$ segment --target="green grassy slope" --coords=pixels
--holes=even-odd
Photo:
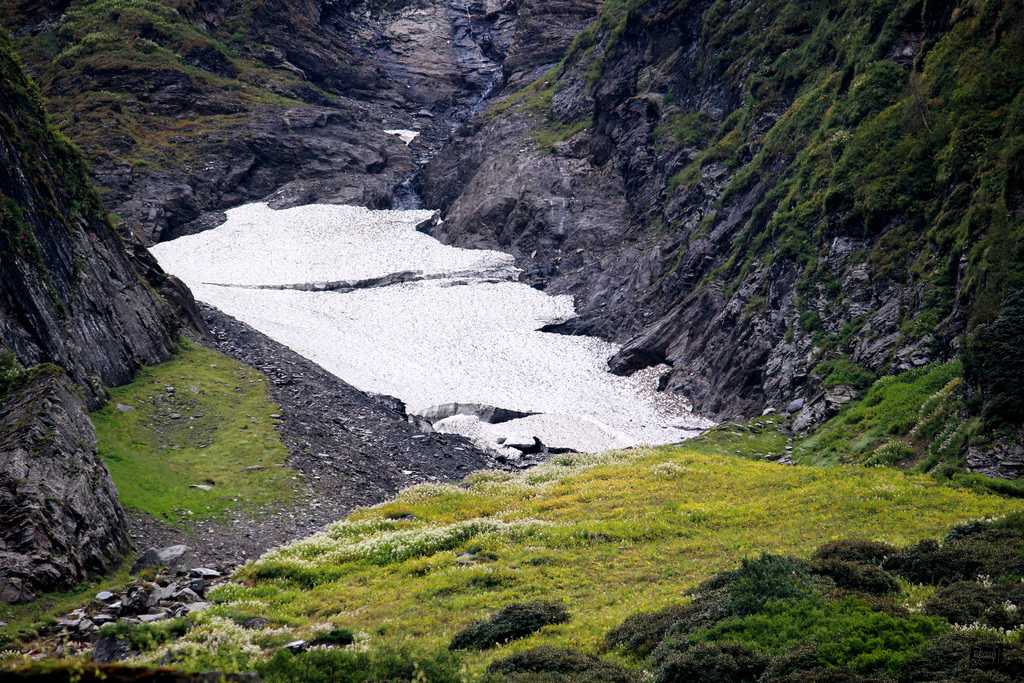
[[[163,364],[146,368],[133,383],[112,390],[110,403],[93,414],[99,451],[111,474],[124,505],[176,524],[221,516],[228,510],[244,507],[249,509],[287,501],[296,493],[291,471],[284,466],[288,453],[273,425],[277,408],[269,399],[265,378],[260,373],[217,352],[187,343],[177,357]]]
[[[255,667],[262,655],[297,637],[310,637],[333,624],[361,631],[372,646],[405,646],[430,651],[444,648],[458,629],[504,605],[534,599],[563,601],[573,616],[568,623],[544,628],[537,635],[464,658],[468,671],[479,673],[489,661],[541,644],[566,645],[596,654],[606,631],[637,611],[661,608],[683,599],[684,591],[744,558],[767,552],[806,556],[822,542],[851,536],[905,544],[940,534],[959,521],[1024,509],[1024,504],[943,486],[928,477],[910,476],[888,468],[782,466],[702,453],[684,447],[591,456],[559,456],[551,463],[521,474],[476,472],[461,486],[424,485],[405,491],[393,501],[357,512],[325,532],[273,552],[240,570],[237,582],[214,592],[216,606],[201,618],[204,627],[187,638],[170,657],[185,667]],[[231,626],[255,615],[271,620],[268,631],[247,631]],[[204,646],[215,638],[223,652],[210,654]]]

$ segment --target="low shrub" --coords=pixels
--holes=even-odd
[[[626,619],[623,623],[609,631],[605,637],[605,646],[609,649],[620,649],[639,657],[646,657],[654,650],[676,623],[687,621],[695,610],[695,604],[688,605],[675,605],[656,612],[636,614]]]
[[[1012,629],[1024,624],[1024,585],[1018,582],[1010,584],[986,584],[960,581],[938,590],[925,604],[924,613],[942,617],[955,624],[970,625],[975,623],[995,628]]]
[[[816,597],[798,600],[773,602],[761,613],[726,620],[694,636],[693,641],[740,643],[761,652],[780,655],[799,645],[810,643],[816,644],[819,665],[832,667],[846,667],[856,672],[895,671],[929,639],[949,629],[948,624],[935,617],[920,615],[898,616],[877,611],[861,600],[852,597],[830,603]]]
[[[886,557],[897,552],[897,548],[888,544],[874,541],[853,539],[855,540],[842,540],[824,544],[817,549],[813,556],[813,560],[834,560],[878,565],[880,566]]]
[[[917,655],[906,662],[899,681],[909,683],[966,683],[970,681],[992,683],[999,683],[1024,680],[1024,643],[1019,642],[1011,644],[994,634],[975,631],[955,631],[932,640]]]
[[[665,659],[655,673],[655,680],[659,683],[757,683],[768,664],[768,658],[742,645],[726,642],[724,643],[699,643]]]
[[[352,644],[355,640],[354,634],[351,630],[344,628],[334,628],[329,631],[322,633],[313,639],[310,644],[316,646],[321,645],[338,646],[342,647]]]
[[[700,586],[697,593],[723,587],[727,594],[727,607],[730,615],[743,616],[759,612],[769,601],[778,600],[797,599],[820,594],[821,586],[815,579],[807,562],[791,557],[766,554],[755,560],[744,559],[739,569],[720,573]]]
[[[863,463],[866,466],[891,466],[914,457],[915,453],[912,447],[904,441],[896,439],[884,443],[873,451]]]
[[[554,682],[577,683],[636,683],[639,679],[638,674],[618,665],[569,649],[544,646],[519,653],[492,663],[488,669],[487,681],[496,681],[540,683]]]
[[[1024,537],[1024,513],[1015,512],[1005,516],[995,519],[974,520],[955,526],[947,535],[944,541],[948,543],[976,536],[983,536],[990,532],[1010,531]]]
[[[874,683],[879,679],[868,678],[844,668],[822,666],[820,658],[815,645],[804,645],[772,659],[758,683]]]
[[[887,558],[882,567],[916,583],[941,584],[974,579],[980,575],[1019,578],[1024,576],[1024,535],[1010,525],[1002,526],[993,525],[988,528],[975,530],[941,545],[933,540],[926,540],[902,550]]]
[[[259,676],[266,683],[398,683],[426,681],[433,683],[462,683],[459,658],[448,652],[423,654],[400,650],[381,650],[366,652],[343,649],[316,649],[296,654],[283,649],[258,667]]]
[[[99,629],[99,636],[114,638],[128,643],[132,650],[139,652],[146,652],[154,649],[158,646],[182,636],[189,630],[190,624],[183,618],[177,618],[146,624],[133,624],[122,622],[106,624]]]
[[[901,589],[898,580],[891,574],[875,565],[834,559],[817,560],[813,565],[813,569],[816,574],[830,578],[838,588],[875,595],[883,595],[897,592]]]
[[[483,650],[498,644],[525,637],[539,630],[547,625],[567,622],[571,617],[563,606],[557,603],[539,602],[508,605],[489,619],[475,622],[455,635],[449,647],[450,650],[469,649]]]

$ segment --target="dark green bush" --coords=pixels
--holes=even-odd
[[[817,560],[812,566],[815,573],[830,578],[840,588],[875,595],[883,595],[897,592],[901,589],[898,581],[893,575],[877,566],[870,564],[832,559]]]
[[[941,545],[933,540],[926,540],[897,552],[883,563],[883,568],[898,574],[915,583],[941,584],[975,579],[979,574],[994,577],[1024,577],[1024,535],[1008,523],[1004,526],[994,525],[984,529],[979,529]]]
[[[692,637],[692,641],[735,642],[769,654],[782,655],[797,646],[812,643],[816,645],[819,664],[832,667],[846,667],[857,672],[894,671],[929,639],[949,629],[948,624],[935,617],[920,615],[900,616],[877,611],[862,600],[851,598],[829,602],[816,597],[772,603],[761,613],[728,619]]]
[[[461,683],[460,662],[454,654],[443,652],[420,654],[402,650],[380,650],[368,652],[359,652],[346,649],[316,649],[297,654],[282,650],[260,666],[258,672],[265,683],[400,683],[426,681],[433,683]]]
[[[665,659],[655,673],[655,680],[659,683],[757,683],[768,663],[767,658],[742,645],[727,643],[700,643],[687,648]]]
[[[605,646],[609,649],[621,649],[640,657],[648,656],[663,639],[667,633],[676,623],[687,621],[694,610],[695,604],[681,606],[671,606],[654,613],[640,613],[627,618],[624,622],[607,633],[605,637]]]
[[[772,659],[758,683],[873,683],[878,679],[868,678],[843,668],[822,666],[815,645],[803,645]]]
[[[954,527],[944,539],[946,543],[963,539],[974,536],[986,535],[990,532],[1008,531],[1024,537],[1024,512],[1015,512],[998,519],[974,520]]]
[[[988,626],[1006,629],[1011,629],[1024,624],[1024,585],[1018,582],[1003,584],[984,585],[978,582],[955,582],[939,590],[927,601],[924,607],[925,613],[944,618],[952,623],[967,625],[978,623]]]
[[[1001,683],[1024,680],[1024,643],[1008,644],[995,635],[979,632],[954,632],[939,637],[928,643],[919,654],[907,661],[899,677],[901,683],[956,683],[989,681]]]
[[[539,647],[493,662],[488,669],[488,680],[521,683],[636,683],[639,678],[637,673],[615,664],[573,650],[553,647]]]
[[[354,635],[351,630],[344,628],[334,628],[321,634],[311,641],[311,645],[347,646],[354,642]]]
[[[569,614],[563,606],[557,603],[534,602],[509,605],[498,612],[489,619],[476,622],[456,634],[450,645],[450,650],[467,649],[486,649],[495,645],[527,636],[539,630],[546,625],[563,623],[569,620]]]
[[[814,552],[813,560],[833,560],[880,565],[887,556],[894,554],[897,550],[894,546],[884,543],[866,540],[853,539],[836,541],[822,545]]]
[[[808,563],[792,557],[770,555],[766,554],[755,560],[743,559],[740,569],[720,573],[698,588],[698,592],[724,587],[727,595],[727,607],[730,615],[741,616],[755,613],[762,609],[769,601],[801,598],[819,594],[821,586],[816,582]]]

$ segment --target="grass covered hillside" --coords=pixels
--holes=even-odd
[[[294,471],[284,466],[289,456],[271,417],[279,410],[269,398],[266,378],[256,370],[212,350],[185,341],[183,350],[169,362],[144,369],[133,383],[111,390],[108,405],[93,414],[99,453],[110,472],[123,505],[179,526],[205,519],[223,517],[226,512],[242,508],[255,509],[272,504],[286,503],[295,495]]]
[[[700,448],[686,446],[589,456],[565,455],[524,473],[477,472],[460,485],[420,485],[383,504],[361,510],[317,535],[274,551],[241,569],[234,582],[212,592],[213,608],[176,625],[141,626],[133,641],[148,643],[137,662],[159,662],[190,670],[260,670],[270,680],[336,680],[477,680],[493,662],[544,645],[578,651],[576,664],[597,678],[512,678],[508,680],[619,680],[644,667],[649,650],[632,654],[609,646],[605,636],[632,615],[690,603],[688,592],[717,574],[767,553],[807,558],[824,542],[852,538],[905,546],[945,534],[956,523],[1024,510],[1024,503],[950,488],[931,479],[882,468],[839,467],[833,468],[790,467],[701,452]],[[807,569],[797,560],[802,589],[777,589],[798,601],[768,607],[767,620],[812,619],[834,629],[826,613],[852,620],[882,621],[906,636],[879,656],[894,667],[951,628],[940,619],[908,616],[901,605],[914,607],[934,593],[919,576],[851,569],[872,575],[867,579],[844,578],[845,567]],[[890,597],[891,607],[865,597],[836,598],[835,585],[870,583]],[[765,656],[789,650],[782,640],[761,648],[755,630],[742,637]],[[281,648],[297,638],[322,646],[300,655],[290,655]],[[855,648],[861,670],[871,670],[870,652]],[[736,614],[761,614],[765,600]],[[906,567],[917,561],[919,550],[906,550]],[[456,635],[473,624],[451,653],[448,649]],[[562,652],[551,666],[567,666]]]

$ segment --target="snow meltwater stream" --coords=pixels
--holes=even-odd
[[[433,215],[428,211],[381,211],[349,206],[311,205],[276,211],[263,204],[251,204],[227,211],[228,222],[215,229],[160,244],[151,249],[165,270],[183,279],[197,298],[250,325],[360,389],[401,398],[411,414],[430,416],[437,431],[461,433],[488,447],[515,455],[509,444],[531,444],[535,436],[548,446],[590,452],[622,447],[671,443],[693,435],[709,423],[689,413],[684,400],[655,391],[659,367],[624,378],[607,373],[606,361],[619,347],[598,338],[539,332],[539,327],[574,316],[571,296],[552,296],[516,281],[519,272],[509,254],[451,247],[415,230],[416,225]],[[482,405],[504,409],[495,416]]]

